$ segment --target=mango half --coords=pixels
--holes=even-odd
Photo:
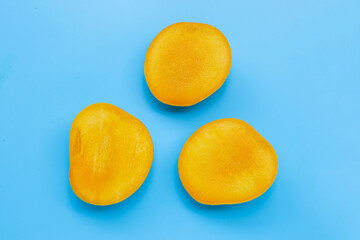
[[[152,94],[160,101],[166,104],[176,106],[188,106],[193,105],[203,100],[208,97],[221,87],[229,73],[232,59],[230,46],[225,36],[215,27],[205,24],[200,23],[180,22],[171,25],[162,30],[154,39],[148,49],[146,54],[144,70],[146,81]]]
[[[105,103],[96,103],[85,108],[78,114],[72,124],[70,133],[69,152],[70,165],[69,178],[71,186],[75,194],[82,200],[88,203],[96,205],[108,205],[117,203],[125,199],[135,192],[142,184],[146,178],[152,165],[153,153],[153,146],[151,137],[147,129],[142,122],[128,113],[113,105]]]
[[[277,174],[278,164],[277,157],[274,149],[255,129],[245,122],[238,119],[229,118],[214,121],[207,124],[198,129],[186,142],[182,150],[179,158],[178,167],[179,175],[182,183],[187,192],[197,201],[203,204],[213,205],[234,204],[246,202],[258,197],[264,193],[273,183]]]

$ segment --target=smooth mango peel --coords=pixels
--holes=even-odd
[[[229,43],[223,34],[216,28],[207,24],[197,23],[181,22],[169,26],[164,29],[155,37],[147,51],[144,68],[146,81],[152,94],[160,101],[166,104],[176,106],[188,106],[193,105],[203,100],[208,97],[221,87],[229,73],[231,65],[231,51]]]
[[[71,127],[69,150],[70,165],[69,176],[70,183],[74,192],[79,198],[88,203],[96,205],[108,205],[117,203],[125,199],[135,192],[142,184],[146,178],[151,167],[153,156],[153,144],[149,133],[146,127],[136,118],[128,113],[113,105],[105,103],[97,103],[87,107],[77,115]]]
[[[214,121],[207,124],[198,129],[186,142],[179,157],[178,168],[181,181],[187,192],[197,201],[201,203],[210,205],[235,204],[249,201],[260,196],[271,186],[275,179],[277,173],[278,165],[277,157],[274,149],[255,129],[245,122],[238,119],[229,118]]]

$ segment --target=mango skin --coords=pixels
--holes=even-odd
[[[277,175],[278,163],[277,157],[274,149],[255,129],[245,122],[241,120],[232,118],[227,118],[214,121],[207,124],[198,129],[186,142],[180,154],[178,165],[179,176],[184,187],[191,197],[200,203],[210,205],[236,204],[246,202],[256,198],[263,194],[273,183]]]
[[[208,97],[221,87],[230,72],[232,58],[230,46],[225,36],[215,27],[205,24],[200,23],[180,22],[171,25],[162,30],[154,39],[148,49],[146,55],[144,69],[146,81],[152,94],[160,101],[166,104],[176,106],[191,106],[203,100]]]
[[[151,137],[146,127],[136,118],[128,113],[113,105],[105,103],[96,103],[85,108],[78,114],[72,124],[70,133],[69,150],[70,167],[69,172],[69,181],[74,192],[81,200],[94,205],[108,205],[117,203],[122,201],[135,192],[142,184],[146,178],[152,165],[153,155],[153,146]]]

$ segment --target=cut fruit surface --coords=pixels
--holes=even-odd
[[[272,184],[275,179],[277,173],[278,165],[277,157],[274,149],[255,129],[245,122],[241,120],[232,118],[227,118],[214,121],[207,124],[198,129],[186,142],[182,150],[179,158],[178,167],[179,175],[182,183],[187,192],[198,202],[211,205],[232,204],[240,203],[249,201],[263,194]]]
[[[152,94],[160,101],[168,105],[181,106],[188,106],[196,104],[209,96],[222,86],[229,73],[231,65],[231,51],[229,43],[223,34],[216,28],[206,24],[199,23],[179,22],[171,25],[162,30],[155,38],[148,49],[146,55],[144,70],[147,83]]]
[[[71,186],[74,192],[79,198],[88,203],[96,205],[108,205],[117,203],[127,198],[139,188],[146,178],[151,167],[153,156],[153,144],[149,133],[146,127],[136,118],[128,113],[113,105],[105,103],[98,103],[89,106],[82,110],[76,117],[71,127],[69,147],[69,155],[70,163],[69,178]]]

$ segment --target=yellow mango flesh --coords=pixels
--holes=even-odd
[[[278,165],[277,157],[274,149],[255,129],[245,122],[238,119],[230,118],[213,121],[207,124],[198,129],[186,142],[182,150],[179,158],[178,167],[180,179],[187,192],[197,201],[201,203],[210,205],[235,204],[249,201],[263,194],[272,184],[275,179],[277,173]]]
[[[145,64],[144,68],[146,80],[150,90],[157,99],[165,104],[177,106],[188,106],[196,104],[209,96],[221,87],[229,73],[231,65],[231,51],[229,43],[223,34],[216,28],[207,24],[197,23],[181,22],[169,26],[161,31],[152,42],[146,54]]]
[[[71,127],[69,149],[70,166],[69,175],[70,184],[75,194],[82,200],[88,203],[96,205],[108,205],[117,203],[127,198],[139,188],[146,178],[151,167],[153,156],[153,147],[150,135],[146,127],[136,118],[128,113],[113,105],[105,103],[98,103],[89,106],[82,110],[76,117]]]

